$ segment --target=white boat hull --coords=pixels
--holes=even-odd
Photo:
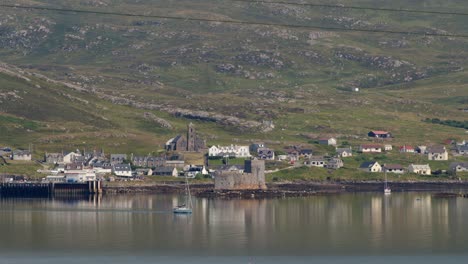
[[[184,207],[177,207],[173,209],[173,213],[180,214],[190,214],[192,213],[192,209]]]

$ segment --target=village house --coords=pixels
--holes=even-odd
[[[391,133],[387,132],[388,131],[375,130],[374,131],[370,131],[368,134],[369,137],[380,138],[392,138]]]
[[[368,172],[382,172],[382,168],[380,164],[378,162],[374,161],[368,161],[370,162],[365,162],[360,165],[359,169]]]
[[[399,151],[401,152],[399,153],[415,153],[415,151],[414,147],[407,145],[402,145],[404,146],[400,147]]]
[[[1,148],[0,149],[0,156],[10,156],[12,151],[11,148],[7,147],[3,147]]]
[[[251,157],[249,149],[249,146],[244,146],[232,145],[232,144],[229,146],[222,146],[216,145],[209,148],[208,153],[209,156],[230,157],[243,158]]]
[[[143,156],[133,156],[132,161],[133,165],[139,167],[144,168],[148,168],[164,166],[165,162],[165,158],[163,157]]]
[[[408,172],[417,174],[426,175],[431,175],[431,169],[429,165],[430,164],[410,164],[408,168]]]
[[[415,149],[415,152],[419,154],[426,154],[427,148],[427,146],[421,145],[419,147],[418,145]]]
[[[68,163],[72,163],[76,161],[77,157],[81,157],[82,156],[80,152],[78,150],[75,152],[68,152],[63,155],[63,163],[68,164]]]
[[[75,162],[71,163],[65,164],[64,170],[66,171],[64,172],[70,171],[83,170],[84,168],[84,167],[83,163],[79,162]]]
[[[112,172],[112,165],[111,163],[102,161],[99,161],[92,164],[93,170],[96,174],[111,174]]]
[[[112,169],[112,173],[117,176],[122,177],[132,177],[132,170],[130,164],[113,164]]]
[[[11,159],[13,160],[20,161],[30,161],[32,160],[32,156],[30,151],[24,150],[17,150],[13,151]]]
[[[468,172],[468,162],[454,162],[450,164],[449,169],[450,171],[455,172]]]
[[[466,145],[457,145],[456,148],[456,153],[459,155],[468,155],[468,144],[464,144]]]
[[[448,153],[445,147],[443,146],[432,146],[427,149],[428,159],[431,160],[436,160],[441,161],[448,160]]]
[[[262,148],[258,148],[257,151],[257,156],[259,159],[268,160],[274,160],[275,158],[275,154],[274,150],[273,150],[269,148],[264,147]]]
[[[48,153],[46,152],[44,156],[44,162],[50,164],[56,164],[63,163],[63,159],[64,157],[63,153]]]
[[[398,164],[384,164],[383,168],[382,166],[384,172],[392,173],[401,174],[405,173],[405,169],[402,165]]]
[[[329,160],[328,161],[325,167],[331,169],[338,169],[344,166],[343,160],[342,160],[339,158],[334,157]]]
[[[302,149],[299,151],[299,155],[304,157],[307,158],[311,157],[313,154],[313,150],[311,149]]]
[[[168,176],[177,177],[179,173],[177,169],[178,168],[172,167],[162,166],[164,167],[157,167],[153,169],[151,169],[151,175],[156,176]]]
[[[189,178],[195,178],[198,174],[203,175],[209,175],[209,173],[205,166],[201,165],[200,166],[194,165],[189,165],[188,167],[184,169],[185,173],[185,176]]]
[[[350,147],[346,148],[338,148],[337,147],[336,152],[338,156],[343,158],[347,157],[351,157],[353,155],[352,152],[352,148]]]
[[[318,142],[321,145],[328,145],[335,146],[337,145],[337,141],[336,138],[331,137],[329,138],[320,138]]]
[[[110,159],[110,163],[114,165],[115,164],[120,164],[124,163],[127,159],[127,155],[125,154],[111,154]]]
[[[371,144],[364,144],[360,146],[360,149],[359,149],[361,153],[381,153],[382,151],[382,147],[381,145]]]
[[[266,148],[267,146],[263,143],[253,143],[255,144],[251,144],[249,147],[250,152],[256,153],[259,148]]]
[[[392,145],[388,144],[385,144],[384,146],[384,150],[387,151],[392,151],[393,149]]]
[[[305,165],[311,167],[324,167],[327,165],[327,161],[324,157],[318,156],[310,156],[307,161],[304,162]]]

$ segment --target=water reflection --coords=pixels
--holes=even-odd
[[[183,200],[178,195],[114,195],[92,196],[81,199],[0,199],[0,252],[43,251],[57,252],[68,251],[133,253],[137,252],[164,255],[178,254],[213,255],[295,255],[403,254],[407,255],[431,253],[464,253],[468,239],[468,234],[464,222],[468,215],[468,199],[459,198],[439,199],[433,197],[428,193],[396,193],[389,196],[370,193],[360,193],[313,197],[267,200],[229,200],[195,199],[194,215],[172,215],[172,208]]]

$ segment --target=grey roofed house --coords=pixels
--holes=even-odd
[[[102,161],[98,161],[92,164],[93,168],[112,169],[112,164],[107,162]]]
[[[176,177],[178,173],[177,169],[174,167],[169,167],[166,166],[162,167],[157,167],[153,169],[152,170],[152,175],[159,176],[172,176]]]
[[[427,149],[427,152],[430,153],[436,153],[441,154],[446,152],[446,148],[444,146],[438,145],[434,145],[436,146],[432,146]]]
[[[333,157],[335,158],[332,158],[327,162],[326,167],[332,169],[338,169],[344,166],[343,160],[342,160],[339,158]]]
[[[312,156],[308,158],[308,159],[304,164],[308,166],[323,167],[325,167],[327,163],[327,161],[324,157],[320,156]]]
[[[31,152],[27,150],[14,150],[12,154],[12,159],[15,160],[31,160]]]
[[[120,164],[124,162],[127,158],[127,155],[125,154],[111,154],[111,156],[110,160],[111,164]]]
[[[336,151],[339,156],[343,157],[347,157],[352,156],[352,151],[351,147],[347,148],[337,148]]]
[[[299,153],[300,155],[309,156],[313,155],[313,150],[311,149],[301,149]]]
[[[468,145],[459,145],[456,150],[458,154],[463,155],[468,155]]]
[[[450,171],[459,172],[468,172],[468,162],[454,162],[450,164],[449,169]]]
[[[47,163],[54,164],[58,163],[62,163],[63,161],[63,153],[46,153],[45,156],[44,161]]]
[[[372,167],[376,162],[377,161],[366,161],[368,162],[363,162],[360,166],[361,169],[367,169]]]
[[[271,160],[275,158],[275,155],[274,150],[273,150],[269,148],[264,147],[262,148],[258,148],[257,151],[258,157],[261,159]]]
[[[383,171],[386,172],[398,173],[402,173],[406,170],[405,169],[402,165],[398,164],[385,164],[383,167]]]

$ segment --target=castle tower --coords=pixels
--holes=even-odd
[[[195,145],[196,139],[196,134],[194,126],[192,123],[190,123],[187,128],[187,151],[196,151],[196,143]]]

